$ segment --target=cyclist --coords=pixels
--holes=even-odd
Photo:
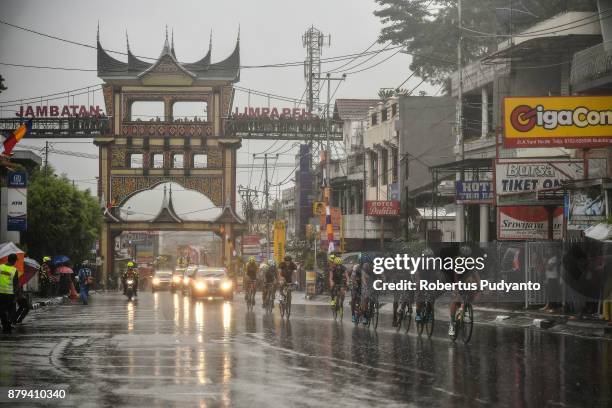
[[[276,281],[276,269],[272,266],[265,262],[260,265],[260,276],[262,280],[263,285],[262,296],[262,308],[265,308],[267,305],[268,292],[271,291],[271,296],[272,302],[274,301]],[[270,261],[270,264],[273,264],[273,261]]]
[[[373,260],[370,254],[365,253],[361,253],[359,259],[359,266],[361,278],[361,291],[362,309],[364,312],[364,316],[363,321],[364,325],[367,325],[369,321],[369,317],[367,313],[369,304],[370,296],[372,291],[371,286],[375,278],[375,274],[373,272]]]
[[[244,280],[243,284],[245,288],[245,300],[248,295],[250,289],[256,290],[256,286],[258,270],[259,269],[256,261],[254,256],[250,256],[246,265],[245,266],[245,271]]]
[[[330,272],[329,282],[330,288],[331,300],[331,304],[332,308],[336,306],[337,299],[337,295],[340,294],[344,299],[345,293],[345,287],[348,281],[348,274],[346,268],[342,264],[342,259],[339,257],[335,257],[333,267]]]
[[[422,318],[421,312],[423,307],[425,303],[425,294],[417,290],[415,296],[415,303],[416,307],[415,316],[415,323],[421,322]],[[423,276],[421,270],[417,270],[414,276],[414,280],[417,282],[423,279],[431,280],[430,276]],[[434,251],[430,247],[426,247],[423,252],[423,256],[426,258],[431,258],[435,256]],[[431,274],[435,271],[429,271],[427,273]]]
[[[450,336],[454,336],[456,332],[456,319],[457,311],[461,306],[463,300],[462,294],[468,293],[468,301],[472,303],[475,292],[455,290],[452,295],[452,300],[449,306],[450,316],[448,335]],[[467,271],[461,274],[457,273],[453,270],[445,270],[445,275],[446,281],[451,283],[479,281],[479,276],[475,270]],[[458,257],[468,257],[472,256],[472,251],[470,247],[466,246],[462,246],[458,252]]]
[[[355,264],[352,269],[350,278],[351,294],[351,309],[352,321],[355,322],[355,309],[360,296],[361,290],[362,279],[361,278],[361,269],[359,264]]]
[[[291,256],[288,255],[284,257],[284,260],[278,266],[278,278],[280,283],[284,282],[285,285],[293,283],[294,273],[297,268],[296,264],[292,260]]]

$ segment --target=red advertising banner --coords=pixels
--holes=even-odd
[[[502,206],[498,208],[498,240],[548,240],[549,216],[548,210],[543,206]],[[563,214],[563,207],[557,207],[553,213],[553,239],[562,239]]]
[[[396,200],[391,200],[385,201],[379,200],[381,201],[366,201],[366,216],[385,217],[395,217],[400,215],[400,202]]]
[[[243,235],[242,238],[242,244],[245,245],[260,245],[261,236],[258,234],[251,234],[247,235]]]

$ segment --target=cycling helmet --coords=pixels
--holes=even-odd
[[[332,263],[333,263],[336,256],[333,254],[332,253],[329,257],[329,261]]]
[[[51,261],[51,257],[47,256],[44,256],[42,260],[44,262],[49,262]]]
[[[127,262],[127,267],[133,267],[135,266],[134,262],[130,261]]]
[[[250,256],[248,260],[249,263],[257,262],[256,261],[255,257],[251,256]]]
[[[342,263],[342,259],[339,257],[335,257],[334,259],[334,263],[337,265],[341,265]]]
[[[423,250],[423,256],[428,257],[433,257],[434,255],[434,251],[429,247],[428,247]]]

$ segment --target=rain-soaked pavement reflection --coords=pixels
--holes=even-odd
[[[180,294],[163,293],[141,293],[137,302],[130,303],[118,294],[97,294],[88,307],[77,305],[61,305],[38,310],[13,337],[3,337],[0,346],[0,386],[42,389],[53,386],[66,388],[68,397],[65,401],[54,400],[52,405],[181,407],[280,406],[386,406],[403,405],[426,406],[612,406],[612,342],[553,334],[534,330],[477,326],[471,345],[451,344],[441,323],[437,328],[433,339],[426,339],[394,333],[385,319],[379,332],[353,326],[347,318],[342,325],[334,322],[325,306],[296,305],[290,321],[281,320],[278,313],[268,317],[261,309],[247,314],[240,296],[233,303],[192,301]]]

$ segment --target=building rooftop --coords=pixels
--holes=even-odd
[[[190,63],[179,62],[176,57],[174,47],[174,39],[169,43],[167,31],[165,41],[160,54],[157,60],[148,62],[134,55],[130,48],[129,42],[126,36],[127,50],[127,62],[120,61],[113,57],[102,47],[98,29],[97,40],[97,66],[98,76],[108,82],[126,82],[140,81],[149,75],[156,74],[182,76],[188,81],[204,81],[237,82],[240,78],[240,42],[239,33],[233,52],[225,59],[216,63],[211,63],[211,55],[212,41],[209,42],[208,50],[205,56],[196,62]]]
[[[334,119],[341,120],[360,120],[366,118],[370,107],[374,107],[381,101],[378,99],[338,99],[335,101],[334,114]]]

